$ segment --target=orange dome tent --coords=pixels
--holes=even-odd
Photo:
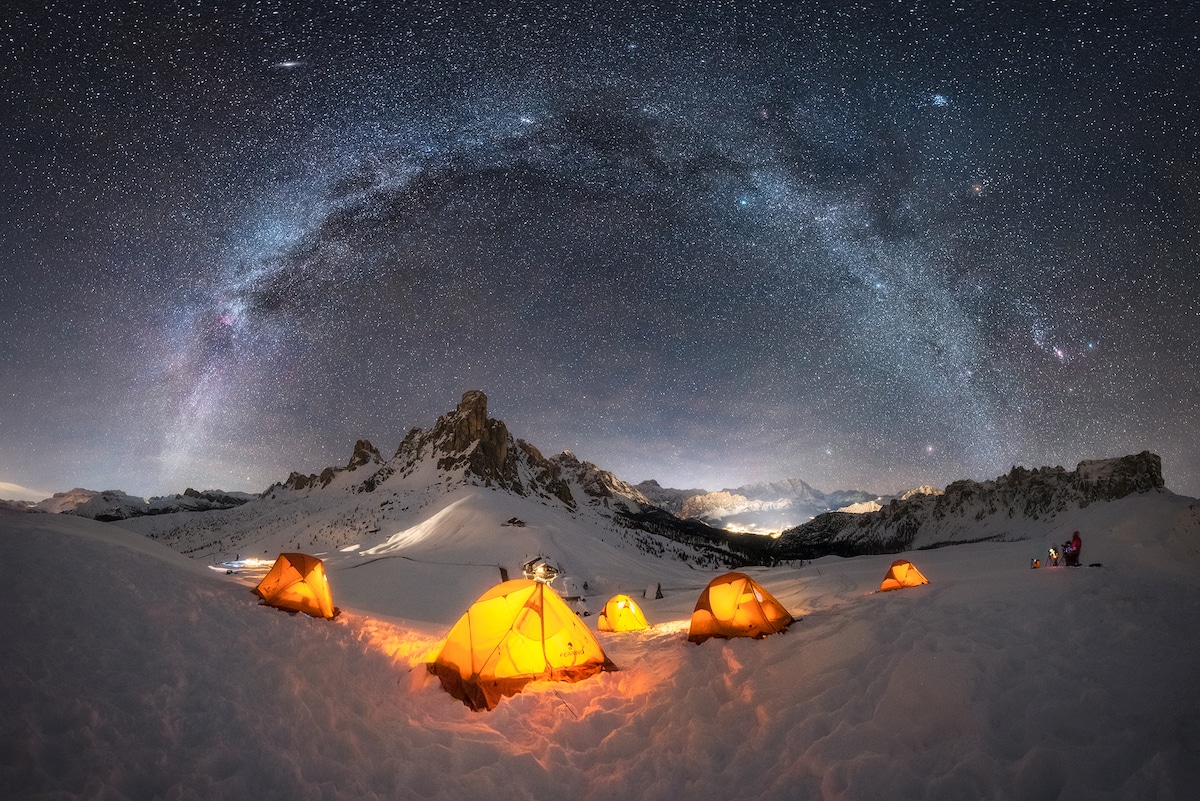
[[[699,644],[711,637],[733,638],[738,637],[751,637],[757,639],[786,630],[794,619],[776,599],[749,576],[738,572],[730,572],[714,578],[702,592],[698,600],[692,617],[688,640]]]
[[[880,587],[880,591],[887,591],[930,583],[911,562],[905,559],[899,559],[893,562]]]
[[[638,605],[628,595],[620,594],[610,599],[606,604],[597,621],[597,627],[599,631],[617,632],[643,630],[649,628],[649,624]]]
[[[263,599],[264,603],[288,611],[303,612],[314,617],[332,619],[340,610],[333,606],[330,590],[321,559],[303,553],[281,553],[267,574],[252,591]]]
[[[452,627],[436,658],[428,666],[429,671],[438,677],[446,691],[474,710],[493,709],[504,696],[514,696],[533,680],[579,681],[602,671],[616,669],[590,630],[556,593],[541,582],[525,579],[515,579],[497,585],[481,596]]]

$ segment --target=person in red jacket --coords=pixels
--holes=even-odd
[[[1070,541],[1063,544],[1063,551],[1066,566],[1079,566],[1079,562],[1081,551],[1081,540],[1079,531],[1075,531]]]

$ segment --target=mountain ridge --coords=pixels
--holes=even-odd
[[[1015,466],[1007,474],[986,482],[963,480],[951,483],[941,494],[920,493],[891,501],[879,510],[861,513],[829,512],[782,533],[771,551],[779,559],[807,559],[829,554],[854,555],[869,553],[888,553],[960,543],[967,534],[974,540],[1010,541],[1024,538],[1023,532],[1033,520],[1052,519],[1061,512],[1085,507],[1096,502],[1117,500],[1130,495],[1165,491],[1160,456],[1144,450],[1136,455],[1079,462],[1072,472],[1060,466],[1035,468]]]
[[[663,487],[656,481],[643,482],[636,486],[660,507],[684,519],[697,519],[709,524],[747,533],[776,533],[823,513],[857,504],[886,502],[890,497],[856,489],[821,492],[799,478],[787,478],[776,481],[758,483],[712,491],[700,489],[678,490]]]
[[[824,494],[796,478],[710,493],[665,489],[655,481],[631,484],[568,451],[547,459],[536,447],[512,435],[503,421],[488,417],[486,394],[470,389],[454,410],[441,415],[429,429],[411,428],[389,459],[365,438],[357,441],[347,463],[307,475],[295,472],[257,496],[192,491],[155,505],[115,491],[59,493],[42,511],[64,511],[120,523],[190,555],[218,560],[246,550],[368,550],[384,542],[433,544],[440,532],[457,532],[464,524],[449,513],[430,529],[432,511],[470,497],[471,521],[512,546],[495,557],[521,561],[555,544],[556,531],[569,530],[620,549],[697,566],[734,567],[836,555],[888,552],[960,542],[967,528],[986,539],[1020,539],[1023,524],[1074,506],[1163,488],[1160,458],[1150,453],[1080,463],[1076,469],[1013,467],[1009,474],[987,482],[959,481],[940,491],[927,486],[893,499],[852,491]],[[776,538],[737,533],[711,524],[751,514],[794,512],[806,501],[816,513],[811,521],[782,529]],[[528,517],[538,519],[523,540],[518,554],[512,526]],[[488,493],[506,513],[492,520],[480,493]],[[847,506],[854,501],[861,513],[829,511]],[[672,507],[691,512],[682,517]]]
[[[435,548],[439,536],[461,543],[464,524],[477,529],[470,541],[491,537],[499,543],[491,558],[512,569],[541,550],[555,550],[566,559],[558,530],[605,542],[605,547],[696,566],[733,567],[758,562],[765,543],[746,539],[697,521],[682,521],[656,508],[636,487],[568,451],[548,459],[533,445],[513,436],[503,421],[488,417],[486,394],[473,389],[465,393],[455,409],[440,416],[429,429],[413,428],[406,434],[393,455],[385,460],[373,443],[359,439],[348,463],[306,475],[294,472],[262,493],[255,503],[206,515],[180,515],[124,520],[125,525],[191,555],[218,560],[251,550],[291,549],[321,551],[352,549],[364,552],[390,541],[389,553],[400,545]],[[487,515],[485,497],[492,498],[498,516]]]

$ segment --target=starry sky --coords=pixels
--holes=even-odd
[[[358,437],[391,454],[410,427],[428,427],[470,388],[488,393],[490,414],[548,455],[566,448],[629,481],[713,489],[796,476],[823,490],[858,488],[887,494],[916,486],[1151,450],[1161,455],[1168,488],[1200,497],[1200,11],[1190,3],[794,2],[178,2],[17,3],[0,20],[0,497],[41,497],[76,486],[157,496],[191,487],[259,491],[290,473],[346,463]]]

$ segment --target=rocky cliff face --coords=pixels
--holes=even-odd
[[[676,515],[680,515],[685,501],[694,496],[706,494],[708,490],[699,488],[687,489],[664,488],[657,480],[650,479],[639,483],[634,487],[640,492],[655,506]]]
[[[493,481],[507,489],[524,494],[518,468],[515,442],[502,421],[489,419],[487,415],[487,397],[482,391],[474,390],[465,392],[455,411],[439,418],[427,439],[437,456],[439,469],[446,472],[462,469],[465,473],[489,482]]]
[[[1093,502],[1115,500],[1132,494],[1163,489],[1160,457],[1147,451],[1126,457],[1080,462],[1073,472],[1060,467],[1027,468],[1014,466],[1009,474],[987,482],[961,481],[950,484],[942,494],[922,493],[895,500],[879,510],[862,514],[830,512],[783,533],[774,546],[778,558],[810,558],[830,554],[847,556],[868,553],[886,553],[959,542],[980,530],[979,522],[990,518],[992,523],[990,539],[1021,539],[1021,521],[1046,519],[1068,509],[1085,507]]]
[[[383,465],[384,461],[379,451],[369,440],[361,439],[356,442],[351,458],[345,467],[331,466],[324,468],[320,474],[305,474],[293,471],[285,481],[271,486],[259,496],[264,498],[273,496],[278,489],[284,489],[296,492],[328,487],[339,475],[365,468],[372,471]]]
[[[356,440],[354,451],[345,469],[351,471],[366,467],[382,465],[384,461],[378,449],[369,441],[365,439]]]
[[[629,508],[639,509],[653,504],[638,488],[620,479],[609,471],[600,469],[593,463],[579,460],[571,451],[564,451],[551,460],[565,479],[580,487],[584,495],[590,499],[589,503],[607,506],[613,503],[623,503]]]
[[[415,428],[409,431],[400,444],[394,456],[353,487],[355,492],[372,492],[394,476],[405,478],[433,464],[436,482],[445,485],[457,482],[495,486],[520,495],[537,495],[556,498],[569,506],[575,503],[569,486],[561,479],[559,467],[544,457],[534,446],[512,437],[504,422],[487,417],[487,396],[477,389],[465,392],[455,410],[441,416],[429,430]],[[368,458],[363,464],[374,467],[376,463]]]

